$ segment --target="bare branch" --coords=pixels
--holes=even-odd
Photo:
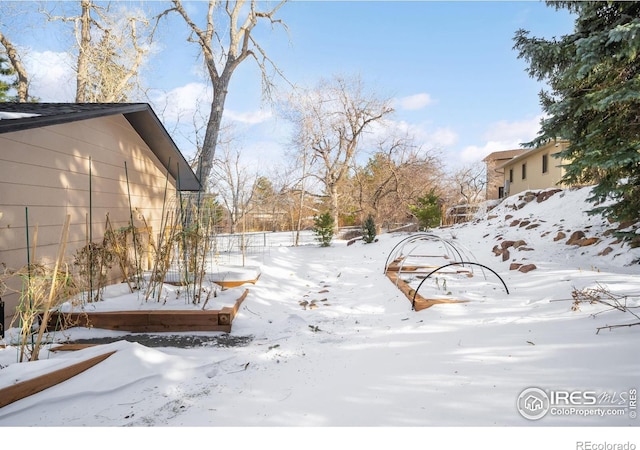
[[[594,288],[586,288],[582,290],[573,289],[572,293],[573,303],[572,310],[576,311],[580,309],[580,305],[584,303],[593,304],[601,304],[607,306],[608,309],[592,314],[594,317],[602,313],[614,310],[629,314],[640,320],[640,315],[633,311],[640,306],[629,306],[628,303],[630,296],[617,294],[613,293],[605,287],[599,284]],[[602,326],[597,328],[596,334],[603,329],[611,329],[623,327],[628,327],[640,325],[640,321],[632,323],[613,325]]]

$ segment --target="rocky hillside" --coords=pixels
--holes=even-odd
[[[596,270],[600,267],[629,267],[640,263],[640,247],[621,241],[615,237],[615,231],[623,230],[627,225],[612,223],[600,215],[591,215],[587,213],[594,205],[587,201],[591,187],[574,189],[553,189],[524,192],[507,198],[481,217],[472,222],[451,227],[451,235],[463,241],[485,244],[490,255],[474,255],[478,258],[494,266],[504,264],[511,270],[526,272],[537,269],[540,265],[559,264],[574,268],[581,267]]]

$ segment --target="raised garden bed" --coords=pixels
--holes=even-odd
[[[75,326],[88,327],[120,331],[127,331],[136,333],[155,332],[216,331],[231,332],[232,323],[242,303],[250,291],[246,288],[243,293],[236,301],[232,307],[224,307],[218,310],[157,310],[153,309],[124,311],[80,312],[53,312],[47,325],[47,331],[52,331],[59,328],[59,324],[66,323],[71,323]]]
[[[205,277],[207,281],[214,283],[223,288],[231,288],[240,286],[244,284],[256,284],[260,276],[260,272],[259,268],[251,266],[250,267],[236,266],[224,266],[222,270],[208,273]],[[178,286],[184,285],[184,275],[177,272],[167,273],[164,279],[164,283]]]
[[[391,270],[387,270],[386,275],[411,302],[415,311],[419,311],[430,307],[436,304],[453,303],[463,303],[468,301],[466,300],[461,300],[446,298],[434,298],[428,299],[423,297],[418,293],[405,281],[400,277],[397,270]]]
[[[46,325],[46,331],[54,331],[72,327],[87,327],[135,333],[174,332],[194,332],[209,331],[230,333],[234,318],[249,292],[243,285],[256,283],[260,276],[260,269],[256,266],[219,266],[206,273],[200,294],[201,299],[194,295],[194,287],[182,284],[178,272],[170,274],[165,278],[163,288],[149,292],[139,291],[132,292],[130,286],[124,283],[107,286],[101,300],[88,302],[84,299],[71,299],[60,306],[56,311],[52,311]]]
[[[0,390],[0,408],[26,397],[42,391],[65,381],[103,361],[116,352],[112,351],[63,368],[37,377],[14,384]]]

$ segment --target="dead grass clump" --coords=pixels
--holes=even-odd
[[[43,264],[31,264],[20,269],[11,275],[20,277],[22,284],[20,303],[10,326],[20,328],[19,342],[20,354],[19,361],[36,360],[44,332],[47,312],[58,307],[68,299],[78,294],[79,289],[75,282],[74,278],[66,264],[59,265],[57,270]]]

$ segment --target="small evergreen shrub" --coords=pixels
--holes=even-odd
[[[326,247],[330,246],[334,233],[334,223],[333,218],[329,212],[326,212],[321,215],[314,218],[314,226],[313,230],[316,236],[316,240],[319,242],[321,247]]]
[[[362,238],[365,243],[370,243],[374,242],[376,235],[376,225],[373,217],[370,213],[363,224],[362,231]]]

